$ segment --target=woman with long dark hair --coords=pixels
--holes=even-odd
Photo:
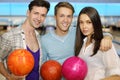
[[[116,51],[113,45],[112,44],[112,48],[105,52],[103,52],[99,50],[100,44],[101,41],[103,37],[102,26],[102,25],[99,14],[95,8],[91,7],[86,7],[82,9],[79,14],[77,24],[76,38],[75,49],[75,55],[80,57],[84,59],[87,63],[88,67],[88,73],[85,79],[86,80],[100,80],[106,77],[113,75],[120,75],[120,61],[119,56],[118,56]]]

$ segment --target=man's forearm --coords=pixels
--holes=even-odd
[[[4,64],[1,62],[0,63],[0,73],[5,77],[8,79],[10,75],[5,68]]]

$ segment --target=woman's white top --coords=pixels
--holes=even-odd
[[[116,74],[120,75],[120,59],[115,49],[113,44],[112,43],[112,48],[105,52],[103,52],[99,50],[98,50],[97,54],[91,57],[92,56],[89,56],[93,54],[94,42],[92,43],[86,47],[85,47],[87,39],[86,37],[84,40],[84,43],[80,52],[78,56],[85,60],[88,66],[88,72],[86,77],[85,80],[100,80],[108,76],[114,75]]]

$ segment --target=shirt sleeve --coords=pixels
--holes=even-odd
[[[0,41],[0,62],[3,62],[4,58],[5,60],[6,58],[9,54],[11,50],[11,42],[7,39],[10,39],[6,36],[8,35],[4,35],[0,37],[1,38]]]
[[[113,44],[112,43],[112,48],[106,52],[104,53],[103,54],[103,61],[106,68],[106,76],[117,75],[115,74],[120,75],[120,59],[117,53]]]

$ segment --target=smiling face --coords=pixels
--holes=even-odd
[[[87,36],[91,36],[94,32],[94,30],[92,22],[88,16],[89,15],[84,14],[81,14],[79,19],[80,23],[79,21],[80,24],[79,24],[81,31],[83,34],[83,35]]]
[[[55,15],[56,23],[56,33],[60,35],[64,35],[67,34],[67,33],[72,22],[73,17],[73,13],[71,9],[64,7],[62,7],[57,10],[57,14]]]
[[[46,17],[47,13],[47,9],[44,7],[40,7],[34,6],[30,12],[28,9],[27,15],[30,26],[34,27],[32,28],[36,28],[40,27],[40,24],[41,26],[44,21]]]

